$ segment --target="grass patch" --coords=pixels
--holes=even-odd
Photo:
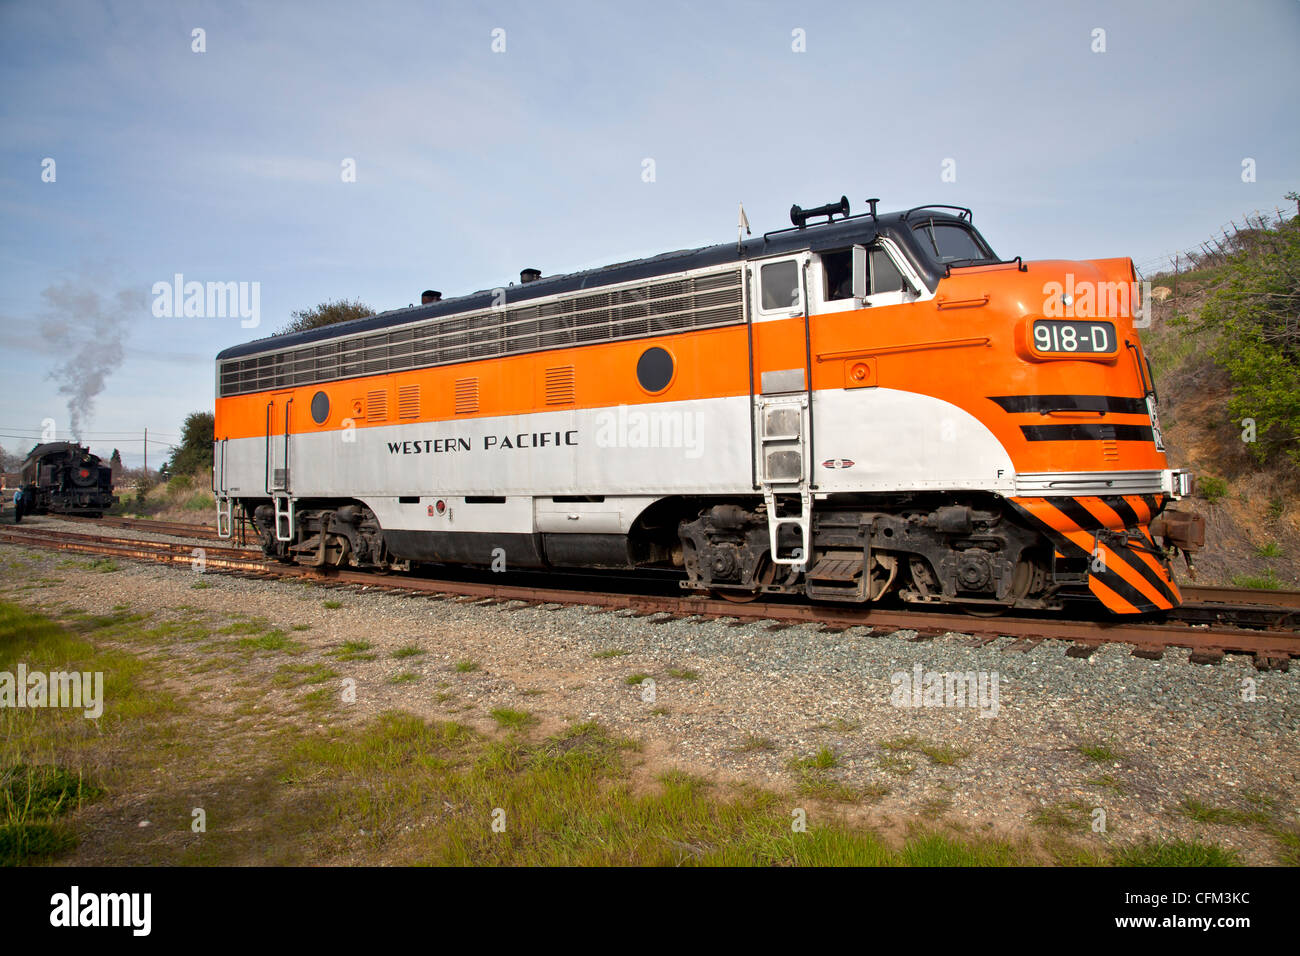
[[[93,643],[139,637],[137,623],[147,615],[132,615],[121,607],[109,615],[90,616],[72,609],[63,622],[0,601],[0,671],[14,673],[21,661],[29,671],[103,673],[101,717],[87,720],[84,708],[0,708],[0,865],[16,865],[58,858],[76,846],[75,811],[105,793],[98,768],[108,766],[115,775],[123,768],[147,762],[151,772],[166,758],[160,755],[169,748],[173,757],[189,754],[190,743],[175,736],[173,718],[182,710],[173,695],[154,688],[146,677],[151,665],[126,651]],[[111,763],[104,754],[119,754]]]
[[[1196,494],[1211,504],[1217,503],[1227,495],[1229,488],[1227,481],[1214,476],[1206,475],[1198,475],[1196,479]]]
[[[1260,805],[1247,810],[1212,805],[1186,795],[1179,804],[1178,812],[1192,820],[1203,823],[1237,826],[1268,826],[1274,822],[1276,815]]]
[[[1066,801],[1046,805],[1037,810],[1031,817],[1031,821],[1034,825],[1059,831],[1080,832],[1089,832],[1093,808],[1080,801]]]
[[[645,673],[638,672],[625,677],[625,685],[641,685],[645,680],[650,679],[652,675]]]
[[[686,669],[670,668],[668,672],[671,677],[684,680],[694,680],[698,679],[699,675],[697,671]]]
[[[1099,777],[1087,781],[1088,785],[1100,788],[1110,789],[1118,794],[1122,794],[1126,793],[1128,789],[1126,785],[1111,774],[1106,774]]]
[[[331,599],[322,602],[322,606],[326,609],[331,610],[339,609],[343,607],[342,602]]]
[[[342,646],[332,652],[333,656],[341,662],[354,661],[364,661],[376,659],[377,655],[372,653],[367,653],[372,646],[369,641],[361,640],[349,640],[344,642]]]
[[[1147,840],[1118,850],[1113,855],[1111,863],[1118,866],[1145,867],[1220,867],[1241,865],[1238,853],[1234,850],[1192,841],[1177,840],[1165,841]]]
[[[793,759],[789,765],[791,770],[798,772],[813,770],[822,770],[831,769],[839,766],[839,760],[834,751],[830,748],[823,746],[812,756]]]
[[[743,753],[765,751],[772,751],[776,750],[776,743],[769,738],[759,736],[751,734],[747,734],[742,740],[736,750]]]
[[[496,708],[489,712],[500,727],[519,729],[537,723],[539,719],[525,711],[508,708]]]
[[[99,558],[87,561],[72,559],[63,560],[55,566],[59,569],[76,569],[87,570],[99,573],[110,573],[122,570],[116,561],[110,558]]]
[[[475,672],[481,669],[481,665],[477,662],[471,659],[462,659],[457,661],[455,667],[456,673],[470,673]]]
[[[322,662],[311,664],[290,664],[280,665],[272,679],[272,683],[278,686],[288,687],[292,688],[312,684],[318,684],[336,678],[340,673]]]
[[[1274,569],[1269,568],[1264,575],[1236,575],[1232,577],[1232,584],[1237,587],[1258,590],[1276,590],[1280,588],[1281,582]]]
[[[953,802],[949,797],[931,797],[921,802],[920,809],[920,815],[927,820],[936,820],[941,818],[952,808]]]
[[[388,678],[387,682],[396,685],[415,682],[421,679],[421,675],[410,671],[405,671],[394,675]]]
[[[405,659],[422,655],[426,652],[417,645],[407,645],[395,651],[392,655],[394,659]]]
[[[251,650],[284,651],[290,653],[302,652],[303,645],[292,640],[283,630],[274,629],[260,635],[241,638],[237,642],[238,646]]]
[[[592,657],[597,660],[614,658],[628,655],[632,652],[621,648],[606,648],[593,654]]]
[[[899,776],[907,776],[914,772],[916,768],[915,763],[899,753],[887,753],[877,756],[877,766],[884,771]]]
[[[901,776],[910,775],[915,769],[915,762],[904,755],[910,753],[919,754],[926,757],[934,765],[953,766],[960,760],[969,755],[969,751],[946,744],[932,744],[914,736],[907,736],[878,742],[878,746],[884,751],[877,759],[878,766],[883,770]]]
[[[1255,552],[1256,556],[1262,558],[1276,558],[1282,556],[1282,547],[1275,541],[1271,541],[1266,544],[1256,547]]]
[[[847,733],[855,731],[859,729],[861,725],[856,722],[846,720],[842,718],[836,718],[830,722],[816,725],[815,729],[822,730],[828,730],[843,733]]]
[[[208,589],[212,587],[210,582],[201,579],[194,582],[191,586],[192,589]]]
[[[1088,760],[1095,763],[1116,762],[1122,760],[1122,755],[1111,748],[1108,744],[1094,742],[1077,745],[1077,750]]]

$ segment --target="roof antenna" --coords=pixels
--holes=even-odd
[[[869,213],[875,222],[877,219],[876,207],[879,200],[879,198],[871,198],[864,200],[870,205]]]

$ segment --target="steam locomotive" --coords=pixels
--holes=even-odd
[[[111,468],[84,446],[69,442],[51,442],[34,446],[24,462],[21,472],[24,514],[66,514],[99,517],[118,500],[112,493]]]
[[[744,601],[768,593],[863,604],[887,598],[994,614],[1011,607],[1056,610],[1076,596],[1121,615],[1160,613],[1181,603],[1170,560],[1203,544],[1203,519],[1168,506],[1191,491],[1193,477],[1168,463],[1157,414],[1157,395],[1138,333],[1137,278],[1130,258],[1028,262],[997,257],[965,208],[941,205],[855,215],[841,202],[790,211],[793,226],[750,239],[545,278],[528,268],[517,285],[228,348],[217,357],[215,487],[220,534],[228,537],[236,508],[255,522],[268,556],[315,566],[406,567],[419,562],[542,568],[659,568],[679,571],[683,587]]]

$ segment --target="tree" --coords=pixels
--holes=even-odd
[[[341,300],[331,302],[323,302],[313,308],[292,312],[293,320],[275,334],[279,335],[304,331],[371,316],[375,314],[374,310],[358,300]]]
[[[1235,388],[1227,409],[1237,423],[1251,419],[1253,443],[1248,447],[1260,462],[1281,455],[1300,465],[1300,215],[1269,230],[1256,230],[1247,244],[1227,258],[1224,282],[1211,294],[1193,331],[1212,330],[1217,333],[1209,353],[1228,371]],[[1295,192],[1287,197],[1300,202]]]
[[[164,465],[162,470],[173,475],[188,475],[211,471],[213,463],[213,446],[215,426],[214,414],[210,412],[202,411],[190,413],[184,420],[180,444],[174,447],[170,458]]]
[[[110,464],[112,479],[115,481],[120,477],[123,471],[123,465],[119,450],[114,447],[110,460]]]
[[[7,472],[17,472],[21,467],[24,459],[12,453],[6,451],[0,446],[0,471]]]

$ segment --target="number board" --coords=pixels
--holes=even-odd
[[[1103,354],[1115,351],[1118,343],[1113,323],[1063,320],[1040,320],[1033,323],[1033,344],[1038,351],[1044,353],[1074,353]]]

